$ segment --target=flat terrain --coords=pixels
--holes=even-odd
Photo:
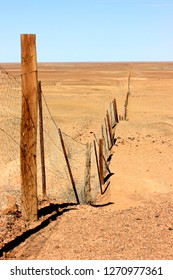
[[[112,159],[110,165],[111,172],[115,174],[110,179],[109,187],[104,196],[98,195],[98,203],[103,207],[81,206],[61,206],[52,214],[54,218],[49,224],[33,234],[11,251],[6,257],[14,259],[173,259],[173,233],[173,162],[172,158],[173,146],[173,63],[40,63],[38,69],[39,79],[42,83],[42,90],[52,115],[57,125],[75,140],[84,143],[93,140],[93,131],[98,137],[100,133],[100,128],[111,100],[116,97],[119,116],[123,116],[125,100],[128,89],[128,78],[131,73],[129,99],[127,111],[127,120],[120,121],[116,128],[115,133],[117,140],[112,150]],[[17,65],[6,64],[2,66],[14,75],[21,74]]]

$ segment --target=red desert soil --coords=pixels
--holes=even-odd
[[[173,177],[172,173],[173,131],[173,98],[172,94],[173,86],[173,63],[101,63],[99,64],[41,64],[39,74],[43,83],[43,90],[55,120],[62,123],[62,129],[69,133],[78,140],[87,141],[91,136],[90,132],[93,131],[97,134],[109,103],[113,98],[117,99],[119,114],[123,115],[125,98],[126,97],[128,76],[131,71],[130,93],[127,114],[127,121],[120,121],[116,128],[115,133],[117,140],[112,150],[112,159],[109,167],[114,174],[110,179],[110,184],[107,192],[103,196],[99,195],[95,206],[85,205],[61,205],[53,210],[46,223],[40,218],[41,227],[29,236],[24,236],[22,242],[15,248],[3,255],[2,259],[134,259],[173,259]],[[20,217],[14,219],[11,229],[11,234],[20,232],[20,228],[24,223]],[[29,226],[35,229],[39,222]],[[59,97],[58,92],[63,92]]]

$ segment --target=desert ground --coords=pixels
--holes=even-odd
[[[120,120],[115,129],[116,142],[112,149],[112,158],[110,164],[110,168],[113,175],[110,179],[110,184],[104,195],[98,195],[96,205],[60,205],[57,209],[53,208],[52,214],[45,226],[43,225],[27,236],[23,236],[22,242],[3,255],[1,259],[148,259],[173,259],[173,253],[173,162],[172,158],[173,146],[173,63],[169,62],[137,63],[115,63],[38,63],[38,77],[42,84],[42,90],[52,115],[57,125],[75,140],[82,143],[86,143],[93,140],[93,133],[100,136],[100,128],[111,100],[116,98],[119,117],[124,115],[125,109],[124,105],[128,89],[128,80],[130,74],[130,93],[128,103],[126,120]],[[19,64],[2,64],[4,68],[14,75],[20,74]],[[16,225],[22,223],[21,218],[16,218],[10,230],[15,231]]]

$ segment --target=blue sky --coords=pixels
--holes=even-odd
[[[1,40],[0,47],[0,62],[20,62],[20,34],[27,33],[36,34],[37,42],[37,58],[38,62],[42,62],[101,61],[173,61],[173,0],[41,0],[30,0],[26,1],[22,0],[2,0],[0,7],[0,36]]]

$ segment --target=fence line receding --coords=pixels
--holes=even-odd
[[[41,81],[37,82],[37,63],[36,58],[35,35],[29,34],[21,35],[22,56],[22,68],[21,75],[15,77],[6,72],[3,68],[0,68],[0,142],[1,166],[2,174],[0,180],[0,211],[9,206],[15,205],[17,210],[21,211],[24,218],[30,220],[34,220],[38,218],[38,201],[45,199],[52,199],[59,203],[89,203],[93,204],[100,192],[104,193],[106,179],[111,172],[109,166],[110,151],[115,141],[115,130],[118,120],[117,104],[115,98],[110,104],[109,110],[105,114],[99,137],[95,136],[94,141],[86,144],[80,143],[61,130],[52,116],[44,94],[44,88],[41,87]],[[32,48],[28,46],[32,43]],[[28,53],[28,48],[32,51]]]

